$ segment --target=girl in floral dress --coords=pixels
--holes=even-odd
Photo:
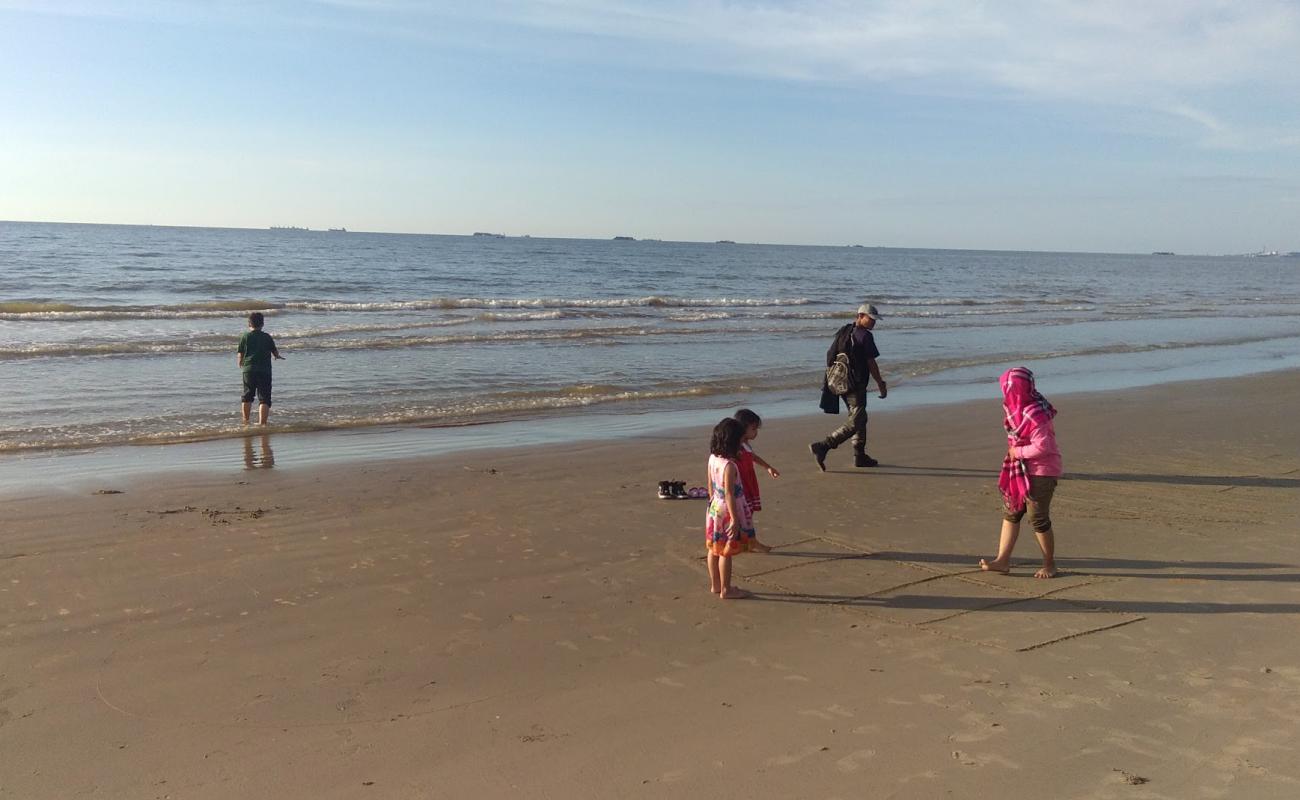
[[[737,599],[750,596],[750,593],[731,585],[732,557],[748,550],[756,535],[740,478],[738,464],[745,425],[733,418],[725,418],[715,426],[711,438],[708,477],[710,503],[706,518],[706,549],[711,591],[722,599]]]

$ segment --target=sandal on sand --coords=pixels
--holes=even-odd
[[[704,499],[708,497],[708,491],[703,487],[693,487],[688,490],[688,497],[695,499]]]

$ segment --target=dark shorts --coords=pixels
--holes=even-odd
[[[243,377],[243,393],[240,401],[251,404],[256,394],[260,404],[271,406],[272,376],[270,372],[260,373],[252,373],[244,372]]]
[[[1027,512],[1032,526],[1035,532],[1044,533],[1052,530],[1052,522],[1050,518],[1050,505],[1059,479],[1055,477],[1029,475],[1030,487],[1025,509],[1015,512],[1007,512],[1004,516],[1005,520],[1016,523],[1020,522]]]

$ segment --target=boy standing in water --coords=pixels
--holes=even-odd
[[[258,421],[261,426],[267,424],[271,402],[272,376],[272,359],[282,359],[271,336],[263,331],[264,315],[260,312],[251,312],[248,318],[249,330],[240,337],[237,350],[237,363],[242,370],[243,390],[241,401],[241,416],[243,424],[249,424],[251,404],[255,394],[259,397]]]

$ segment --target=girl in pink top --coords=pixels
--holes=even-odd
[[[1010,569],[1010,557],[1019,535],[1021,521],[1027,511],[1043,555],[1043,566],[1035,574],[1036,578],[1051,578],[1057,575],[1054,559],[1054,536],[1050,514],[1050,506],[1062,469],[1062,460],[1056,443],[1053,421],[1057,411],[1035,387],[1033,373],[1025,367],[1015,367],[1003,373],[1000,380],[1003,395],[1004,425],[1008,438],[1008,448],[998,483],[1005,507],[997,556],[991,561],[981,559],[979,563],[983,570],[1007,573]]]

